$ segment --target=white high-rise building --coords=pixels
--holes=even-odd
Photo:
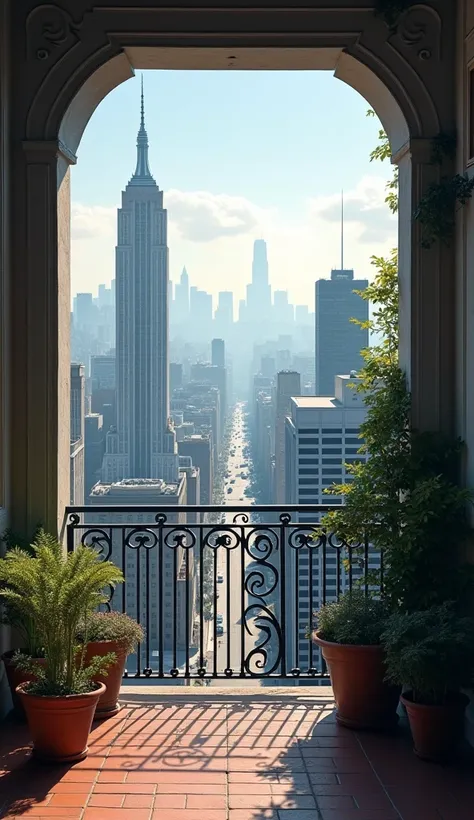
[[[349,375],[336,376],[334,397],[304,396],[291,398],[290,411],[286,419],[285,436],[285,476],[286,502],[293,504],[329,504],[342,503],[341,497],[326,494],[327,489],[335,484],[349,483],[353,478],[345,465],[367,458],[358,452],[364,440],[360,438],[360,428],[366,417],[366,408],[362,394],[350,385],[358,384],[355,372]],[[306,637],[312,614],[322,603],[336,599],[340,593],[348,589],[351,581],[347,566],[343,559],[348,555],[338,550],[338,542],[331,538],[326,546],[289,550],[287,561],[287,586],[293,596],[293,603],[288,602],[288,611],[292,616],[287,624],[288,647],[296,666],[304,671],[319,664],[319,652]],[[297,517],[301,523],[313,524],[318,518],[317,514],[301,514]],[[375,569],[381,565],[377,554],[369,549],[369,567]],[[355,561],[352,572],[352,583],[361,575],[362,568]],[[298,604],[295,610],[293,590],[298,588]]]
[[[102,475],[103,481],[108,483],[130,478],[157,478],[176,483],[178,479],[179,458],[173,429],[169,420],[168,351],[168,308],[169,286],[167,234],[167,212],[163,204],[163,195],[151,173],[148,160],[148,140],[145,124],[143,90],[142,86],[141,121],[137,141],[137,163],[135,171],[122,196],[122,204],[118,211],[118,238],[116,250],[116,363],[117,385],[117,429],[108,433]]]

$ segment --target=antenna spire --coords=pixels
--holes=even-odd
[[[344,269],[344,192],[342,189],[341,198],[341,271],[345,270]]]
[[[151,185],[156,184],[153,178],[149,167],[148,156],[148,138],[145,126],[144,84],[142,73],[141,78],[141,109],[140,126],[137,138],[137,163],[135,172],[129,184],[136,186]]]

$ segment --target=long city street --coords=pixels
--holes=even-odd
[[[246,621],[252,632],[251,636],[247,631],[242,620],[242,613],[248,605],[249,597],[243,587],[246,570],[252,559],[247,553],[243,553],[241,543],[235,549],[219,547],[218,552],[217,572],[219,581],[217,588],[219,594],[215,616],[216,620],[210,623],[211,633],[210,650],[208,656],[208,669],[211,673],[215,667],[220,674],[227,669],[233,669],[233,681],[238,677],[245,658],[255,645],[259,632],[251,618]],[[249,447],[245,425],[245,403],[238,403],[234,411],[224,489],[225,495],[224,504],[235,506],[255,504],[255,500],[250,494],[251,481]],[[236,535],[240,532],[238,515],[234,512],[225,513],[223,520],[226,524],[235,524],[234,531]],[[239,679],[239,684],[255,685],[257,681]],[[219,686],[224,682],[220,679]]]

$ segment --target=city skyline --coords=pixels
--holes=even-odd
[[[176,284],[185,265],[194,284],[216,297],[219,291],[233,291],[235,305],[244,296],[251,268],[253,240],[265,238],[274,290],[289,290],[290,302],[311,305],[315,279],[328,277],[331,269],[339,265],[340,188],[346,190],[346,257],[358,278],[370,277],[370,255],[386,253],[396,242],[397,220],[387,213],[384,186],[391,173],[390,165],[370,164],[367,156],[377,141],[379,122],[366,116],[367,104],[362,98],[331,76],[316,72],[247,73],[203,72],[145,72],[145,88],[151,100],[148,128],[152,140],[151,159],[165,194],[169,213],[170,277]],[[115,177],[124,164],[134,118],[123,118],[123,110],[131,110],[137,98],[137,80],[124,84],[106,98],[92,118],[81,144],[78,164],[72,173],[72,292],[95,291],[99,282],[109,283],[113,275],[115,218],[117,201]],[[120,131],[104,153],[97,135],[119,123]],[[182,130],[183,114],[177,107],[185,102],[190,115],[196,114],[192,129]],[[326,102],[334,100],[341,102],[334,116],[320,118]],[[282,124],[280,108],[284,101],[289,119],[298,107],[298,121]],[[216,99],[222,102],[222,118],[233,127],[225,129],[217,122]],[[351,117],[350,138],[344,119]],[[235,122],[237,100],[242,116]]]

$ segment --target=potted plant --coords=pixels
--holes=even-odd
[[[20,653],[28,656],[38,664],[44,663],[44,652],[38,641],[34,621],[11,602],[5,604],[1,623],[12,628],[15,640],[17,644],[16,648],[7,651],[2,654],[1,659],[4,663],[6,675],[10,690],[15,713],[19,717],[24,717],[24,711],[16,691],[17,686],[21,683],[32,677],[32,671],[28,674],[19,668],[16,662],[16,655]],[[31,545],[39,532],[38,526],[32,539],[23,539],[17,536],[8,528],[0,537],[7,551],[19,546],[30,554],[34,555]]]
[[[381,637],[386,656],[387,677],[393,684],[406,686],[402,699],[407,712],[414,743],[414,751],[421,758],[433,761],[443,761],[452,757],[462,738],[464,726],[464,713],[469,700],[460,690],[472,685],[474,666],[474,619],[470,617],[460,617],[448,603],[427,610],[409,613],[395,613],[388,620]]]
[[[78,634],[78,640],[84,647],[84,662],[87,666],[94,657],[102,657],[114,654],[116,659],[108,668],[105,676],[99,673],[93,678],[97,682],[106,682],[107,689],[101,696],[98,702],[95,714],[95,719],[103,719],[115,715],[119,710],[118,698],[125,667],[127,656],[136,649],[143,640],[144,634],[142,627],[125,613],[112,612],[95,612],[84,622],[80,626]]]
[[[103,561],[93,547],[79,546],[75,552],[67,554],[57,540],[42,531],[33,545],[33,555],[19,548],[9,551],[0,563],[1,596],[10,605],[32,620],[45,654],[44,666],[32,667],[30,659],[19,656],[16,662],[26,672],[33,672],[36,678],[20,685],[17,690],[24,707],[33,741],[35,756],[53,761],[70,762],[83,759],[87,754],[87,740],[98,700],[105,690],[105,684],[93,682],[94,676],[105,670],[114,657],[93,658],[87,667],[82,658],[78,664],[76,637],[79,623],[88,617],[105,599],[103,589],[124,580],[121,571],[111,562]]]
[[[321,649],[329,670],[337,709],[336,718],[341,725],[356,729],[383,729],[393,727],[397,722],[396,710],[399,702],[400,687],[389,685],[385,680],[384,654],[380,639],[388,613],[386,602],[356,590],[342,596],[338,601],[325,604],[316,615],[317,630],[314,634],[314,641]]]

